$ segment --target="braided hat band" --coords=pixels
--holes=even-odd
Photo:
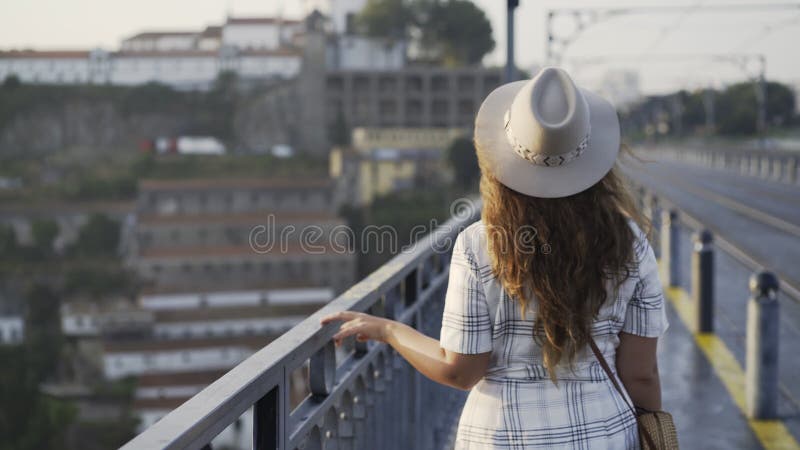
[[[519,142],[516,138],[510,126],[510,110],[506,110],[504,117],[504,126],[507,138],[509,143],[518,155],[530,162],[537,165],[551,167],[564,165],[578,158],[588,146],[590,134],[589,130],[574,150],[558,155],[548,155],[531,150]]]

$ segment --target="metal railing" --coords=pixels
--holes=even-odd
[[[780,317],[779,291],[793,301],[800,302],[800,292],[796,287],[784,282],[779,286],[778,277],[760,264],[731,242],[713,233],[700,220],[681,210],[666,197],[651,191],[640,185],[636,189],[640,208],[653,225],[652,243],[662,265],[662,282],[668,287],[679,287],[686,284],[682,274],[685,260],[681,258],[682,244],[681,227],[693,233],[691,245],[689,292],[691,303],[691,331],[698,333],[714,333],[715,316],[715,247],[719,248],[752,273],[749,279],[749,297],[747,303],[745,384],[747,416],[754,419],[772,419],[777,417],[778,400],[780,385],[778,368],[779,360],[778,356]],[[743,291],[742,298],[748,295]]]
[[[658,155],[663,158],[698,165],[704,167],[730,171],[745,176],[749,176],[792,184],[800,183],[800,166],[799,162],[800,154],[786,151],[770,151],[703,149],[682,150],[671,148],[658,148],[646,152]]]
[[[204,448],[221,432],[252,408],[253,422],[253,449],[444,449],[451,445],[459,414],[467,393],[434,383],[417,372],[392,349],[384,344],[355,342],[353,350],[339,361],[331,338],[339,328],[333,325],[319,326],[319,319],[327,314],[343,310],[366,311],[404,322],[431,336],[439,334],[452,245],[458,232],[479,218],[479,209],[465,210],[438,228],[318,311],[240,364],[126,444],[123,449]],[[307,362],[310,394],[292,412],[289,399],[290,375]]]

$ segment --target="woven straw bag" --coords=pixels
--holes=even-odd
[[[679,450],[677,432],[671,414],[664,411],[648,411],[641,408],[636,408],[628,402],[627,398],[617,380],[599,349],[594,341],[590,339],[590,345],[592,350],[603,369],[626,404],[631,410],[636,418],[637,422],[641,446],[643,450]]]

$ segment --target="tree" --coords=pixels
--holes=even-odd
[[[15,74],[10,74],[12,75],[7,75],[3,82],[2,87],[10,90],[15,89],[22,85],[20,78]]]
[[[356,18],[356,25],[358,30],[367,36],[400,39],[405,38],[408,34],[409,29],[414,23],[414,12],[409,2],[402,0],[369,0]]]
[[[91,215],[86,224],[81,227],[78,232],[78,236],[72,248],[72,252],[78,256],[89,256],[100,257],[107,256],[111,257],[116,256],[120,241],[120,225],[118,221],[111,219],[103,214],[96,213]]]
[[[491,24],[484,12],[469,0],[370,0],[357,17],[358,30],[367,36],[399,39],[411,37],[425,59],[437,60],[449,66],[469,65],[480,63],[483,57],[494,48],[495,42],[492,36]]]
[[[462,188],[472,188],[480,176],[480,170],[478,164],[476,152],[472,141],[462,137],[454,140],[447,150],[447,154],[448,160],[453,168],[455,173],[455,183]]]
[[[469,0],[449,0],[447,1],[430,3],[430,9],[425,25],[422,30],[424,42],[431,44],[438,49],[442,61],[448,66],[471,65],[480,63],[485,55],[494,49],[495,43],[492,34],[491,24],[484,12]]]
[[[52,253],[54,246],[54,242],[59,233],[59,227],[57,223],[50,219],[33,220],[31,227],[32,234],[35,247],[44,255],[48,255]]]
[[[41,382],[53,375],[57,366],[61,352],[62,341],[60,315],[60,300],[52,289],[43,284],[36,283],[30,287],[25,297],[26,301],[26,326],[25,343],[28,365],[34,380]]]
[[[0,225],[0,259],[13,260],[18,251],[18,243],[15,231],[11,226],[5,225]]]

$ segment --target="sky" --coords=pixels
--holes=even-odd
[[[615,7],[633,8],[628,13],[602,19],[579,32],[564,54],[563,64],[580,84],[597,84],[609,71],[632,70],[639,72],[642,90],[646,93],[658,93],[684,88],[720,87],[758,74],[755,55],[763,54],[766,59],[766,73],[768,78],[800,86],[800,65],[795,46],[800,43],[800,2],[775,0],[649,0],[627,1],[603,0],[521,0],[516,16],[516,59],[519,66],[528,70],[545,62],[545,27],[547,11],[556,8],[574,8],[589,12]],[[315,5],[325,8],[326,0],[0,0],[0,49],[28,48],[47,49],[117,48],[121,39],[144,30],[191,30],[222,22],[228,13],[235,16],[265,16],[281,14],[285,17],[298,17]],[[505,64],[505,0],[472,0],[486,12],[492,23],[497,47],[483,62],[490,65]],[[560,35],[570,34],[576,24],[570,15],[558,14],[554,20],[554,30]],[[757,9],[739,10],[721,7],[730,4],[762,5]],[[642,10],[642,6],[683,6],[675,10]],[[793,9],[768,9],[768,5],[777,3],[799,5]],[[731,61],[728,56],[746,55],[745,66]]]

